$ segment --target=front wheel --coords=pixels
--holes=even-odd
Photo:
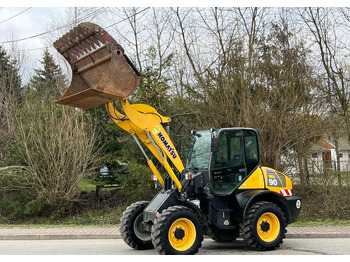
[[[181,206],[173,206],[168,208],[161,213],[160,217],[156,219],[152,229],[152,241],[155,248],[160,254],[166,254],[173,255],[177,254],[182,255],[191,255],[197,253],[203,240],[203,235],[199,219],[193,210],[187,207]]]
[[[134,203],[127,208],[124,212],[121,218],[120,225],[120,229],[121,235],[125,243],[132,247],[132,248],[140,250],[153,249],[153,246],[151,238],[151,233],[144,230],[143,225],[143,209],[147,206],[149,202],[145,201],[140,201]]]
[[[282,210],[275,204],[268,202],[258,202],[253,204],[248,211],[246,219],[241,223],[240,227],[241,233],[245,241],[253,248],[259,250],[265,251],[269,250],[273,250],[278,247],[282,244],[285,237],[286,232],[286,218]]]

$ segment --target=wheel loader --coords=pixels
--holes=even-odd
[[[141,250],[154,248],[161,254],[196,254],[202,244],[203,236],[207,236],[218,242],[230,242],[241,236],[252,249],[264,251],[272,250],[279,247],[285,238],[287,225],[297,220],[301,209],[301,198],[293,196],[291,179],[281,172],[261,165],[261,157],[259,147],[259,130],[244,127],[218,128],[191,132],[192,138],[185,163],[183,163],[165,127],[170,123],[171,119],[162,115],[153,107],[143,104],[130,104],[128,98],[135,90],[139,84],[140,74],[115,39],[98,25],[91,23],[81,23],[57,40],[53,45],[72,67],[72,82],[68,89],[56,103],[84,109],[104,104],[108,113],[113,121],[132,136],[142,152],[152,173],[157,179],[162,188],[151,201],[139,201],[127,207],[121,218],[120,225],[121,234],[126,244],[135,249]],[[163,167],[165,171],[161,174],[149,156],[150,152]]]

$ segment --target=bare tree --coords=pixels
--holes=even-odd
[[[328,112],[330,119],[341,117],[340,118],[343,122],[349,141],[350,141],[350,120],[349,107],[350,103],[349,86],[348,82],[349,76],[347,68],[350,66],[344,57],[347,53],[347,43],[342,40],[341,28],[344,28],[344,13],[346,16],[346,12],[340,13],[336,8],[305,8],[299,10],[299,14],[312,36],[317,49],[323,70],[324,80],[324,84],[319,86],[321,87],[320,91],[325,94],[326,101],[329,106],[329,112]],[[341,185],[340,162],[339,151],[337,157],[337,162],[338,184]],[[332,136],[336,144],[338,144],[339,132],[333,132]],[[335,128],[333,131],[337,131]]]
[[[18,67],[17,61],[10,57],[10,55],[2,49],[0,45],[0,164],[3,165],[4,158],[7,155],[8,147],[13,139],[14,130],[13,127],[13,120],[10,113],[12,106],[18,106],[21,99],[21,80]]]
[[[56,208],[68,207],[70,203],[75,201],[79,195],[79,183],[83,177],[87,176],[91,173],[92,163],[95,155],[94,146],[97,136],[92,121],[85,116],[82,111],[77,111],[73,109],[51,104],[43,105],[39,102],[35,102],[26,100],[20,110],[14,110],[15,124],[16,131],[15,135],[18,160],[23,165],[13,167],[12,169],[22,171],[22,176],[26,179],[26,183],[36,192],[36,197],[43,199],[48,206],[52,206]]]

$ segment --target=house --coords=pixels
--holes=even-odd
[[[308,162],[309,171],[312,173],[323,173],[326,169],[330,169],[335,171],[337,168],[337,162],[336,149],[335,144],[327,140],[323,140],[320,144],[313,146],[310,151],[310,156]],[[350,172],[350,144],[347,138],[343,137],[338,140],[340,163],[340,172]]]

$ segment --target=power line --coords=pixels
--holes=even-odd
[[[30,7],[20,12],[15,15],[0,22],[0,24],[1,24],[14,18],[27,11],[33,7]],[[1,7],[0,11],[2,9]]]
[[[23,38],[15,40],[10,40],[2,42],[0,42],[0,44],[5,44],[17,42],[23,41],[35,38],[49,33],[53,31],[56,31],[64,28],[69,27],[73,25],[78,22],[80,22],[85,19],[93,15],[95,15],[103,11],[107,7],[103,7],[96,10],[95,10],[86,16],[82,18],[80,18],[75,21],[62,26],[56,28],[39,34]]]
[[[106,29],[122,22],[132,17],[133,16],[135,16],[149,9],[151,7],[146,7],[148,8],[145,8],[141,10],[130,16],[128,16],[121,20],[106,27],[103,28]]]
[[[44,46],[46,47],[41,47],[29,49],[21,49],[17,50],[16,48],[16,51],[23,52],[31,51],[35,51],[47,49],[49,48],[50,49],[55,48],[52,46]]]
[[[80,22],[81,22],[81,20],[85,19],[90,16],[97,12],[97,13],[99,12],[95,10],[95,11],[88,15],[87,17],[78,19],[78,20],[67,25],[62,26],[57,28],[40,34],[33,36],[16,40],[12,40],[5,42],[0,42],[0,44],[7,43],[11,43],[19,41],[23,41],[28,39],[37,37],[48,33],[49,32],[59,30],[75,23]],[[121,20],[103,28],[105,29],[109,28],[122,22],[125,21],[133,16],[137,15],[149,9],[151,7],[147,7],[139,11],[132,15],[126,17]],[[22,51],[31,51],[42,50],[48,47],[40,47],[42,48],[38,48],[23,50],[19,50]],[[103,9],[105,9],[104,7]]]

